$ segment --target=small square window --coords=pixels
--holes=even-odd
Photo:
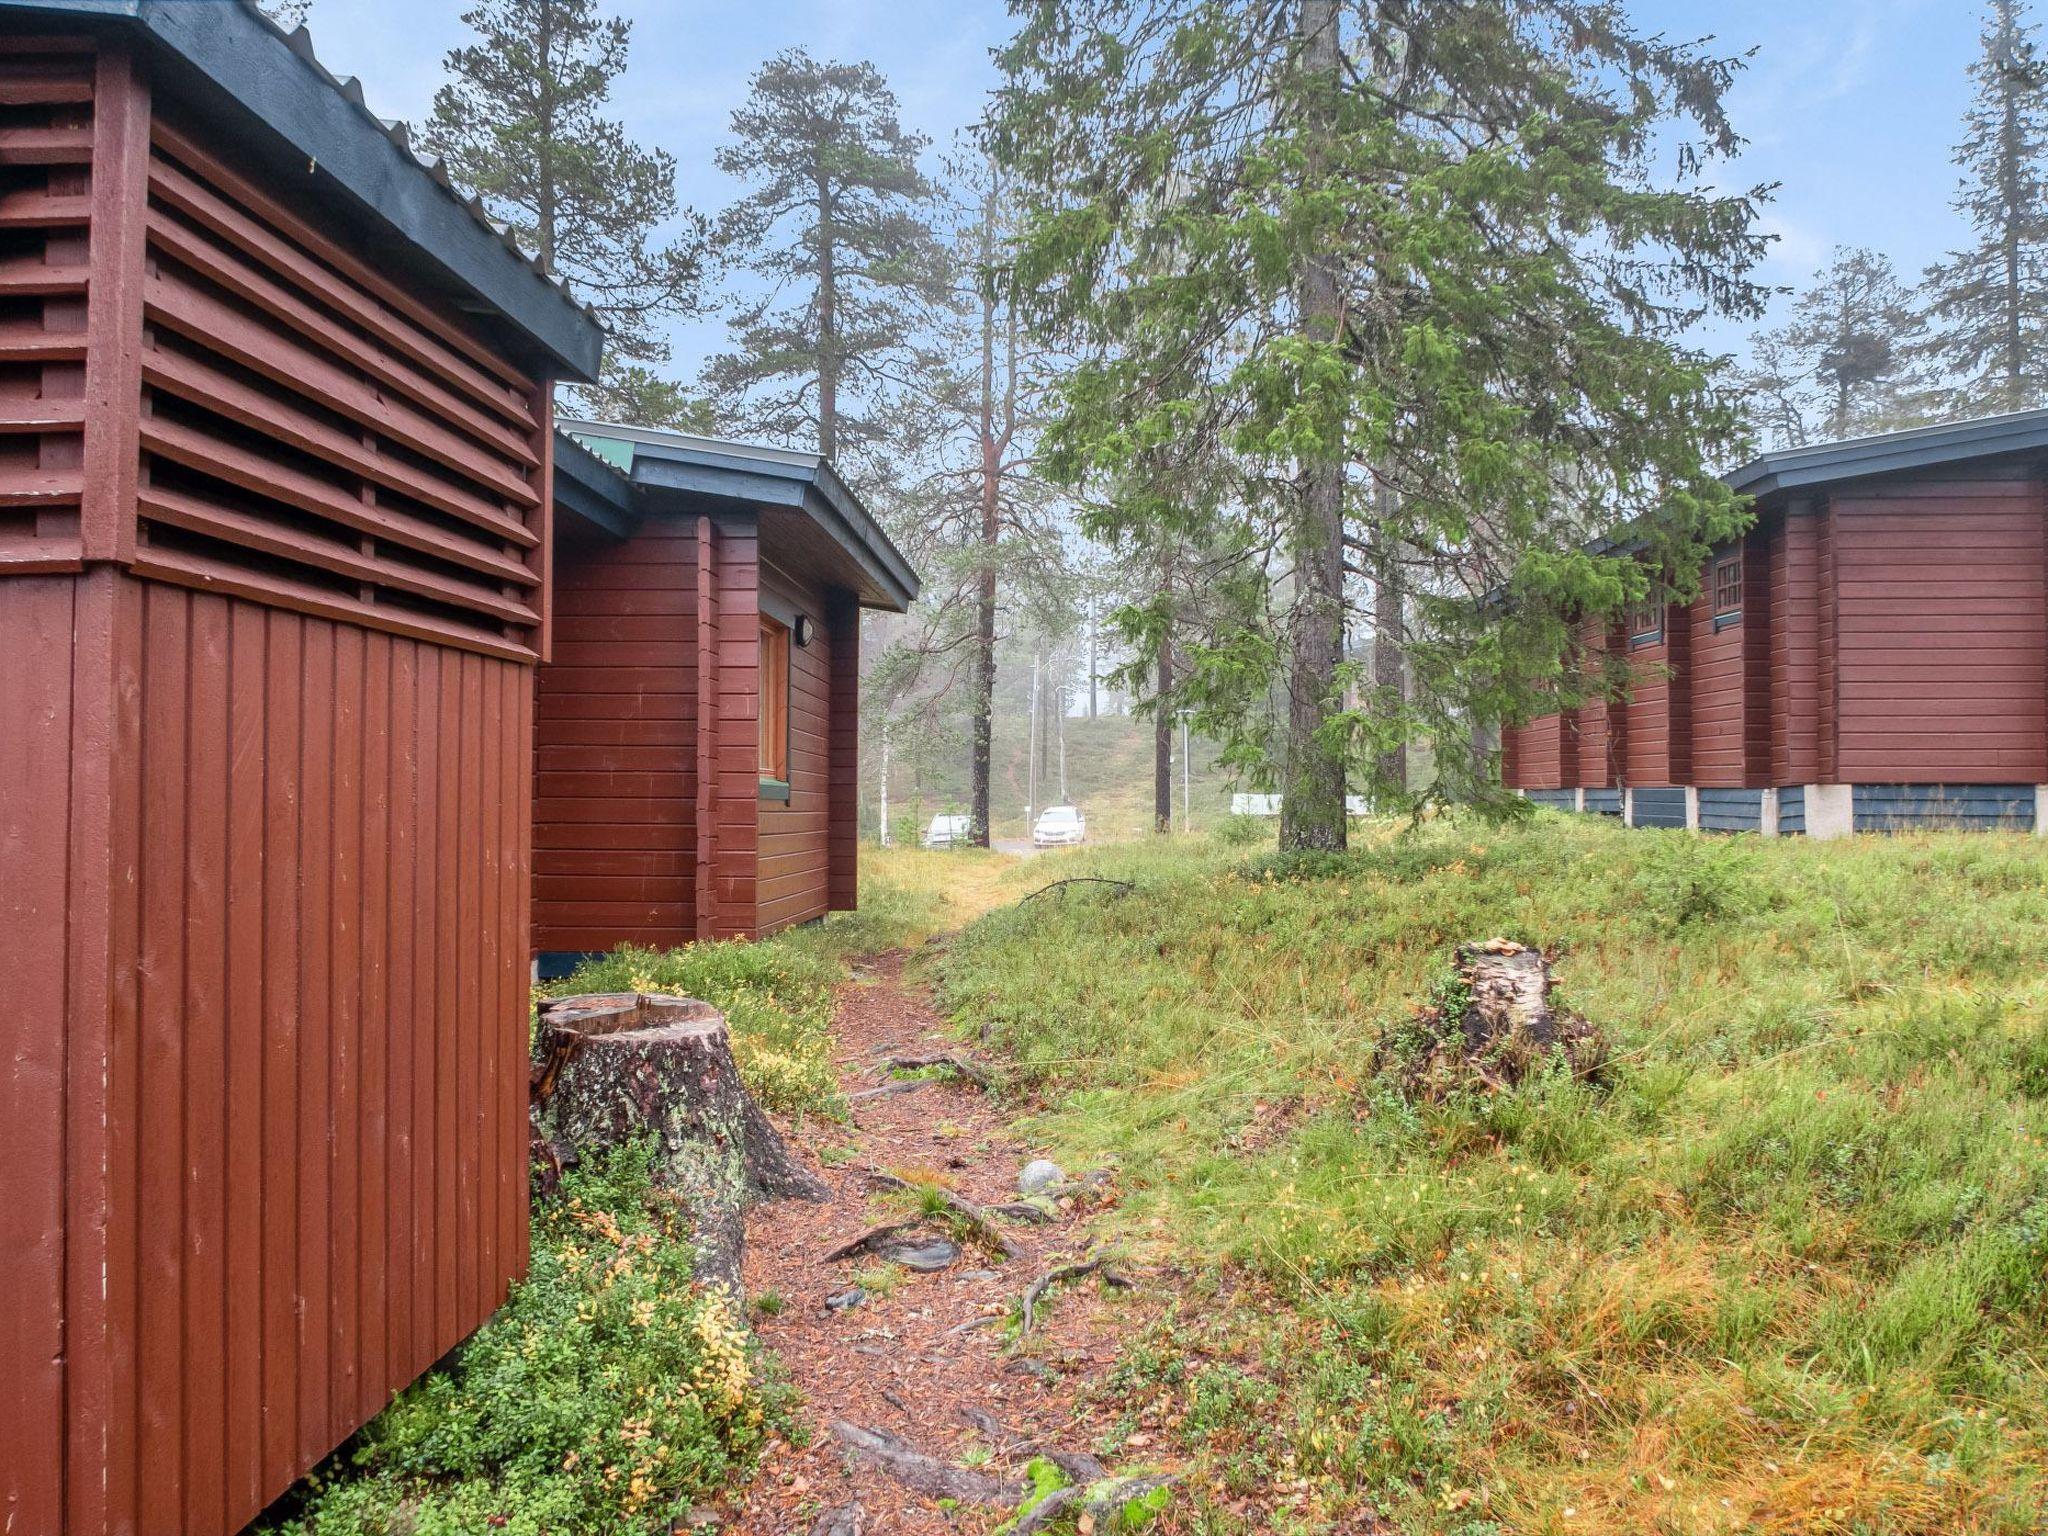
[[[760,620],[759,669],[759,776],[764,783],[787,784],[789,769],[789,751],[790,632],[787,626],[763,615]]]
[[[1632,643],[1639,644],[1655,643],[1662,639],[1665,622],[1665,603],[1660,599],[1640,602],[1631,607],[1628,618],[1629,636]]]
[[[1715,613],[1717,618],[1739,616],[1742,608],[1742,568],[1740,556],[1735,556],[1721,561],[1716,565],[1714,585]]]

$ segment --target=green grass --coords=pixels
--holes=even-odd
[[[1352,856],[1297,860],[1204,842],[1119,848],[1032,862],[1024,889],[1076,872],[1133,880],[1132,894],[1085,886],[980,916],[930,963],[945,1002],[965,1030],[986,1029],[1051,1106],[1034,1129],[1070,1167],[1110,1161],[1122,1169],[1124,1240],[1190,1267],[1192,1293],[1127,1355],[1109,1398],[1164,1426],[1195,1465],[1192,1530],[1353,1530],[1361,1508],[1412,1532],[1775,1532],[1834,1536],[2041,1529],[2048,1379],[2048,904],[2041,844],[2025,838],[1946,833],[1826,844],[1693,839],[1546,815],[1524,828],[1368,829]],[[1456,942],[1498,934],[1556,948],[1567,999],[1608,1034],[1616,1059],[1599,1087],[1550,1072],[1509,1093],[1418,1105],[1372,1072],[1375,1043],[1439,985]]]

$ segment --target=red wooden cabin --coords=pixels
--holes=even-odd
[[[1639,676],[1628,697],[1530,721],[1503,734],[1504,782],[1545,803],[1625,815],[1631,824],[1834,834],[1915,824],[2032,828],[2042,824],[2048,777],[2048,410],[1768,454],[1728,478],[1756,500],[1756,523],[1740,542],[1714,554],[1692,603],[1647,605],[1609,632],[1588,631],[1584,649],[1626,653]]]
[[[903,610],[916,595],[919,579],[829,464],[819,456],[593,423],[564,423],[556,454],[555,651],[538,678],[533,947],[542,975],[561,974],[583,955],[631,943],[663,948],[701,939],[754,937],[854,905],[860,609]]]
[[[4,0],[0,17],[0,923],[11,989],[0,1034],[0,1531],[232,1533],[491,1313],[526,1262],[525,1080],[532,671],[545,646],[550,380],[594,373],[601,336],[592,320],[453,194],[293,39],[241,4]]]

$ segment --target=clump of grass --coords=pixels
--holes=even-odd
[[[280,1536],[460,1536],[488,1530],[526,1536],[573,1530],[665,1529],[671,1515],[716,1492],[750,1463],[771,1428],[786,1428],[786,1393],[761,1382],[728,1298],[692,1284],[692,1256],[676,1204],[651,1186],[644,1152],[628,1150],[568,1171],[558,1197],[535,1212],[531,1273],[450,1364],[417,1383],[306,1482],[301,1508],[272,1529]]]
[[[834,960],[778,940],[762,943],[734,942],[694,944],[664,951],[629,946],[585,962],[572,975],[547,987],[548,995],[629,991],[696,997],[712,1004],[725,1013],[736,1059],[753,1095],[775,1110],[836,1112],[841,1102],[831,1057],[832,989],[843,973]]]
[[[1126,1241],[1165,1249],[1214,1282],[1218,1298],[1133,1346],[1113,1391],[1170,1426],[1194,1462],[1198,1528],[1234,1532],[1234,1502],[1280,1487],[1279,1528],[1336,1529],[1366,1509],[1407,1532],[1772,1532],[1830,1536],[2036,1531],[2048,1517],[2048,1429],[2034,1407],[2048,1391],[2048,984],[2037,962],[2048,897],[2032,839],[1949,833],[1827,843],[1704,840],[1545,816],[1514,829],[1368,826],[1346,856],[1239,855],[1204,844],[1097,851],[1075,866],[1134,882],[1117,902],[1036,902],[987,914],[929,963],[961,1027],[987,1031],[1052,1107],[1032,1129],[1064,1162],[1124,1169]],[[1556,947],[1560,982],[1614,1051],[1599,1087],[1541,1072],[1507,1091],[1416,1102],[1374,1066],[1375,1046],[1429,994],[1455,944],[1500,934]]]

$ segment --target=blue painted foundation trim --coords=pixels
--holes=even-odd
[[[537,957],[537,967],[538,979],[543,981],[556,980],[567,976],[586,960],[597,958],[602,952],[540,952]]]
[[[1855,785],[1852,789],[1853,828],[1858,832],[1879,832],[1904,828],[1947,828],[1959,830],[2031,830],[2034,824],[2036,792],[2033,785]]]
[[[1622,790],[1615,788],[1589,788],[1584,791],[1584,808],[1587,813],[1621,817],[1624,809],[1624,799]]]
[[[1524,792],[1526,797],[1530,802],[1557,810],[1570,811],[1576,809],[1576,791],[1569,789],[1557,789],[1553,790],[1529,790]]]
[[[1759,788],[1702,788],[1698,791],[1700,807],[1700,826],[1702,830],[1721,832],[1760,832],[1762,825],[1763,790]]]
[[[1790,786],[1779,789],[1779,805],[1778,828],[1780,835],[1804,835],[1806,828],[1805,823],[1804,786]]]
[[[1682,786],[1637,787],[1633,792],[1633,827],[1685,828],[1687,823],[1686,789]]]

